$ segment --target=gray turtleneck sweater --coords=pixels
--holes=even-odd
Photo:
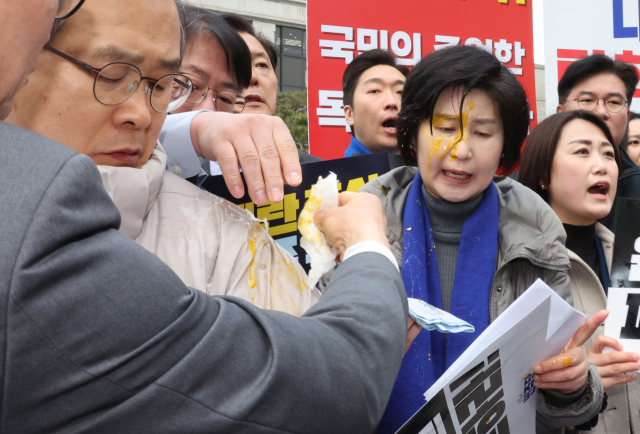
[[[450,311],[453,287],[459,249],[464,223],[478,208],[483,198],[483,194],[464,202],[456,203],[450,202],[437,198],[429,193],[424,185],[422,190],[429,216],[437,260],[443,309],[448,312]]]

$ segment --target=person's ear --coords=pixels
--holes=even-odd
[[[345,104],[344,109],[345,118],[348,124],[353,128],[354,124],[353,112],[351,107],[350,105],[346,105]]]
[[[417,140],[415,136],[414,136],[409,143],[409,149],[411,154],[417,158]]]
[[[556,108],[556,113],[562,113],[566,111],[563,105],[559,104],[558,104]]]

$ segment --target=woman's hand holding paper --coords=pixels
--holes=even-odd
[[[587,379],[589,370],[587,360],[587,354],[584,344],[591,336],[608,315],[608,311],[604,310],[597,313],[578,329],[570,341],[565,348],[562,354],[544,361],[534,367],[534,386],[540,389],[551,389],[564,394],[569,394],[578,391],[585,383]]]
[[[616,385],[630,382],[638,378],[637,374],[628,372],[640,370],[640,354],[632,352],[623,352],[623,347],[615,338],[604,336],[599,336],[592,344],[588,351],[588,357],[596,366],[601,376],[604,390]],[[613,352],[603,353],[605,346],[617,350]]]

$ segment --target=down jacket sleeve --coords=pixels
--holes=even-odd
[[[562,433],[565,426],[575,426],[587,422],[597,415],[601,409],[604,392],[602,384],[601,378],[595,365],[589,359],[589,375],[585,387],[581,396],[578,400],[569,405],[560,407],[556,407],[547,402],[546,398],[544,393],[538,393],[537,402],[537,411],[536,430],[537,434],[556,433]]]
[[[260,308],[282,311],[299,317],[319,300],[321,294],[315,289],[308,289],[307,275],[297,260],[273,239],[263,227],[248,211],[191,184],[172,173],[162,169],[162,185],[144,220],[141,233],[134,241],[160,257],[187,285],[212,295],[232,295],[243,299]]]
[[[11,181],[11,159],[0,171],[0,198],[5,204],[28,187],[32,193],[13,207],[2,207],[3,235],[16,243],[12,257],[0,254],[3,263],[12,261],[11,269],[0,277],[3,298],[2,381],[2,432],[23,433],[63,432],[106,433],[264,433],[371,433],[382,414],[401,363],[406,332],[407,304],[401,278],[391,263],[381,254],[363,253],[346,260],[319,303],[301,319],[279,312],[260,310],[248,302],[231,297],[213,297],[188,288],[159,259],[116,230],[120,216],[101,186],[96,167],[86,156],[71,157],[51,182],[44,175],[57,156],[48,154],[44,146],[19,161],[39,160],[29,157],[40,154],[43,169],[23,170],[26,175]],[[35,201],[31,199],[46,181],[50,185]]]

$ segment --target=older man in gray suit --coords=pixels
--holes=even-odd
[[[120,216],[103,189],[95,164],[88,158],[37,134],[0,122],[0,295],[5,305],[0,314],[0,367],[2,386],[0,432],[23,433],[65,432],[106,433],[180,433],[371,432],[383,412],[400,364],[406,333],[406,297],[398,271],[385,254],[376,253],[386,244],[384,217],[378,200],[364,195],[342,196],[342,206],[323,215],[318,222],[336,248],[358,250],[342,263],[320,302],[302,318],[257,309],[250,304],[230,297],[210,297],[185,287],[163,263],[117,231]],[[78,3],[53,0],[0,0],[0,117],[4,118],[46,38],[55,13],[69,12]],[[169,0],[140,0],[152,7],[164,7]]]

